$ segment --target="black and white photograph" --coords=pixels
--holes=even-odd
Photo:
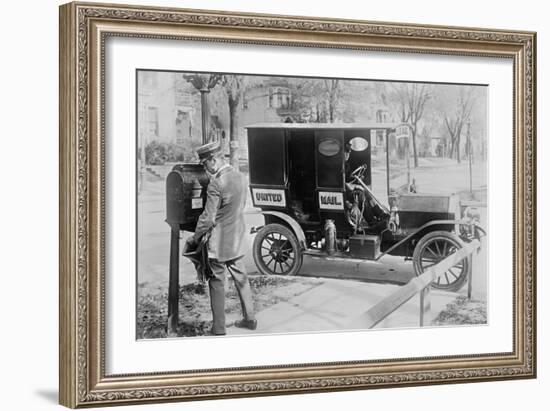
[[[367,79],[324,78],[136,69],[136,261],[136,339],[306,333],[398,328],[478,326],[488,325],[487,258],[486,252],[488,169],[487,118],[488,100],[486,84],[429,83]]]

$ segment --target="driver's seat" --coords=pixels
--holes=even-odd
[[[370,191],[358,184],[346,183],[346,209],[345,214],[349,224],[357,231],[367,233],[378,233],[386,227],[390,216],[379,204]]]

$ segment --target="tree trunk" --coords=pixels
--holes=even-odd
[[[416,127],[410,131],[412,131],[412,138],[413,148],[414,166],[416,169],[418,166],[418,157],[417,153],[416,134]]]
[[[461,163],[460,148],[460,143],[461,137],[460,133],[458,133],[457,138],[456,152],[457,154],[457,162],[460,163]]]
[[[455,142],[455,138],[451,135],[450,147],[449,147],[447,155],[448,155],[449,159],[453,159],[454,155]]]
[[[334,122],[334,104],[332,96],[329,103],[329,122],[332,123]]]
[[[318,123],[320,122],[320,116],[319,103],[317,103],[316,106],[316,118],[315,122]]]
[[[238,102],[232,99],[228,99],[229,111],[230,135],[230,164],[237,170],[239,170],[239,143],[238,138],[237,117],[237,108]]]

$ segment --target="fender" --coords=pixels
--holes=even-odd
[[[444,225],[454,227],[456,227],[464,222],[460,220],[433,220],[423,225],[389,248],[378,256],[375,260],[376,262],[382,257],[390,253],[399,246],[409,241],[414,237],[424,230],[428,227],[436,225]]]
[[[300,225],[293,218],[282,212],[276,211],[261,211],[261,214],[268,215],[272,215],[277,217],[286,222],[290,227],[296,236],[300,245],[302,249],[306,249],[306,240],[305,235]]]

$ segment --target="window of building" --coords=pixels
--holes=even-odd
[[[150,136],[158,137],[159,135],[159,124],[158,111],[158,107],[148,107],[147,124],[148,124],[147,131]]]
[[[281,108],[288,109],[290,106],[290,89],[283,87],[273,87],[269,89],[269,107],[274,108]]]
[[[388,111],[382,109],[378,109],[380,110],[377,110],[376,115],[377,122],[382,123],[388,122],[389,120],[389,115]]]
[[[381,147],[385,146],[386,131],[384,130],[380,130],[372,129],[371,131],[370,129],[370,134],[371,140],[373,147]]]
[[[277,93],[277,107],[282,107],[283,105],[282,100],[283,102],[283,98],[282,93],[278,88]]]
[[[379,146],[384,146],[385,144],[385,130],[377,130],[376,137],[376,145]]]

